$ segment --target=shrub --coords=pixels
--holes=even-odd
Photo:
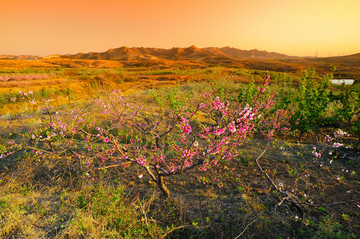
[[[315,74],[315,68],[310,68],[303,71],[301,81],[297,90],[297,94],[295,98],[296,109],[290,121],[292,128],[300,131],[299,140],[300,141],[303,134],[311,131],[321,126],[325,120],[327,111],[328,105],[330,101],[330,91],[328,88],[331,75],[324,76],[320,81],[317,81]]]

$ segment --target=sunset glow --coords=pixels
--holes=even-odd
[[[360,0],[305,0],[301,1],[289,0],[222,0],[184,0],[180,1],[158,0],[76,0],[12,0],[0,2],[0,54],[28,54],[44,56],[52,54],[65,54],[95,51],[104,51],[110,48],[125,46],[132,47],[156,47],[161,48],[186,47],[193,45],[200,47],[218,47],[229,46],[247,50],[256,48],[260,50],[273,51],[290,55],[303,56],[333,56],[360,53],[360,31],[359,27],[360,19]]]

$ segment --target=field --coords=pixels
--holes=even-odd
[[[360,131],[360,86],[357,78],[353,86],[334,86],[329,83],[333,75],[354,76],[356,69],[350,66],[330,67],[332,63],[314,65],[320,69],[306,68],[312,64],[298,59],[293,62],[267,61],[244,61],[240,64],[212,64],[194,61],[123,62],[119,61],[54,58],[33,61],[0,59],[0,238],[296,238],[358,238],[360,234],[360,163],[359,145]]]

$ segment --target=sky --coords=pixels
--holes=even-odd
[[[53,54],[73,54],[81,52],[100,52],[123,46],[134,47],[155,47],[159,48],[186,47],[193,45],[201,48],[208,47],[221,47],[228,46],[246,50],[255,49],[281,53],[294,56],[317,56],[322,57],[354,54],[360,52],[360,0],[193,0],[0,0],[0,54],[10,54],[17,55],[26,54],[42,56]]]

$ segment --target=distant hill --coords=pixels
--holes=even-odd
[[[356,54],[333,57],[328,57],[308,58],[303,58],[303,60],[305,60],[309,62],[312,62],[318,65],[328,65],[328,69],[329,67],[330,69],[331,65],[336,65],[339,70],[343,71],[354,72],[358,72],[360,67],[360,52]]]
[[[270,59],[289,58],[295,58],[287,55],[274,52],[261,51],[256,49],[250,50],[241,50],[236,48],[228,47],[222,47],[224,48],[219,48],[220,52],[221,52],[231,57],[236,58],[242,58],[261,59]]]
[[[349,55],[334,57],[326,57],[329,59],[350,59],[348,58],[352,59],[356,58],[360,58],[360,53],[358,53],[356,54]]]
[[[8,55],[0,54],[0,59],[15,60],[35,60],[42,59],[42,57],[30,55]]]
[[[127,60],[148,59],[156,59],[179,60],[185,59],[204,60],[211,58],[240,58],[263,59],[270,59],[289,58],[291,57],[284,54],[256,50],[242,50],[235,48],[227,47],[219,48],[215,47],[203,48],[199,48],[195,46],[191,46],[187,48],[173,48],[169,49],[136,47],[130,48],[124,46],[119,48],[109,49],[108,51],[102,52],[79,53],[74,55],[65,55],[61,57],[80,59],[112,60],[127,61]]]

